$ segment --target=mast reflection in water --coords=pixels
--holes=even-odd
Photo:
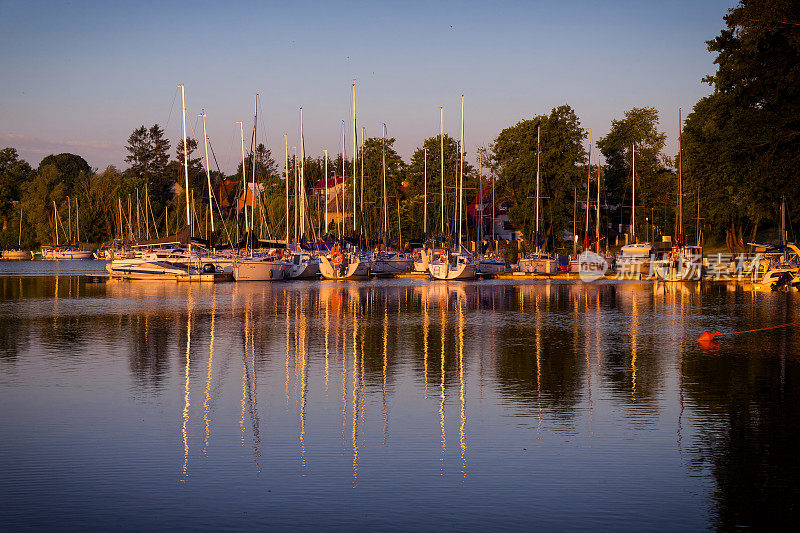
[[[326,526],[356,529],[391,527],[413,529],[495,527],[522,528],[685,529],[771,525],[797,514],[799,468],[794,454],[800,431],[798,368],[800,331],[790,328],[727,338],[711,351],[693,341],[703,330],[734,330],[800,321],[798,295],[755,293],[719,286],[483,282],[472,284],[396,280],[267,284],[88,283],[84,277],[50,277],[0,278],[0,466],[3,472],[0,526],[7,530],[27,528],[171,528],[270,527],[310,529]]]

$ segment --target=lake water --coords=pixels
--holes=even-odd
[[[102,272],[104,262],[60,266],[61,276],[32,276],[55,262],[0,266],[0,383],[0,530],[225,529],[472,530],[476,529],[693,530],[775,525],[799,515],[800,463],[795,456],[800,430],[799,336],[797,327],[721,337],[717,346],[701,346],[694,340],[705,330],[736,331],[800,321],[800,298],[795,294],[752,293],[737,287],[499,280],[469,283],[392,280],[333,282],[190,284],[104,281],[74,272]]]

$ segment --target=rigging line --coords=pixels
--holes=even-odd
[[[168,118],[166,123],[164,127],[164,132],[168,131],[169,124],[171,120],[172,112],[174,108],[178,92],[178,86],[176,86],[173,96],[173,99],[169,109]]]
[[[211,193],[212,200],[209,201],[212,203],[212,211],[213,209],[213,203],[216,202],[217,207],[220,217],[223,222],[222,225],[225,230],[228,241],[232,248],[232,240],[228,228],[227,224],[224,222],[227,220],[224,216],[221,210],[221,206],[215,195],[214,195],[212,190]],[[225,185],[224,186],[225,180],[224,175],[221,171],[214,152],[212,144],[210,138],[208,142],[214,161],[217,166],[217,170],[222,176],[222,184],[227,196],[227,189]]]

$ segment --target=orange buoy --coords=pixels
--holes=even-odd
[[[702,334],[697,340],[697,342],[704,343],[713,342],[716,336],[730,335],[740,333],[746,333],[769,330],[798,325],[800,325],[800,323],[788,323],[779,325],[742,331],[734,332],[721,333],[718,331],[712,333],[707,331]]]

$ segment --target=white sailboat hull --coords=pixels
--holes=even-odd
[[[298,264],[289,264],[287,270],[287,277],[290,279],[317,279],[320,275],[320,261],[317,259],[312,259],[307,262]]]
[[[233,264],[233,276],[235,281],[277,281],[285,279],[286,275],[286,264],[280,261],[242,260]]]
[[[328,257],[321,256],[319,266],[320,272],[325,279],[334,280],[363,279],[369,277],[371,269],[370,263],[355,256],[345,256],[341,264],[335,266]]]
[[[472,262],[459,262],[454,265],[448,262],[437,262],[429,264],[429,273],[433,279],[444,280],[466,280],[475,279],[477,274],[477,264]]]

